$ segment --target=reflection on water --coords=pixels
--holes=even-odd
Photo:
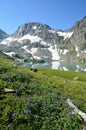
[[[52,61],[54,62],[44,63],[37,63],[29,62],[31,63],[26,62],[20,65],[29,67],[34,68],[48,68],[62,70],[68,70],[66,71],[70,70],[80,72],[86,72],[86,66],[81,64],[74,63],[70,62],[72,63],[65,61]]]

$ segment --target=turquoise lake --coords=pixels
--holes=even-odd
[[[50,62],[40,63],[26,62],[21,64],[21,66],[25,67],[36,68],[47,68],[61,70],[71,71],[82,72],[86,72],[86,64],[80,64],[71,62],[63,61],[54,61]]]

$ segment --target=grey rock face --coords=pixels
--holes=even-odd
[[[9,34],[7,34],[3,31],[0,29],[0,41],[1,41],[9,36],[7,35]]]
[[[71,38],[71,43],[78,46],[79,50],[82,51],[86,49],[86,16],[80,21],[76,22],[76,23],[72,29],[71,29],[73,32],[73,34]]]
[[[27,23],[23,25],[18,27],[18,30],[12,35],[15,37],[21,37],[29,33],[31,35],[33,35],[40,34],[40,30],[42,32],[48,30],[46,29],[51,29],[48,25],[44,24],[44,25],[40,23],[30,22],[32,23]]]
[[[77,58],[81,59],[85,58],[86,60],[86,15],[83,19],[75,23],[75,25],[69,30],[67,31],[72,31],[73,33],[73,34],[70,38],[70,45],[74,46],[73,47],[73,51],[75,47],[75,50],[76,54],[74,58],[74,59],[78,59]]]

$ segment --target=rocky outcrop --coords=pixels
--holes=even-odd
[[[67,102],[72,109],[73,107],[73,112],[80,115],[84,121],[85,123],[86,121],[86,113],[85,113],[79,109],[78,110],[78,106],[77,108],[73,103],[72,100],[68,98],[67,101]]]

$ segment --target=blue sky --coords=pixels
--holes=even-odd
[[[48,24],[51,27],[55,29],[60,29],[64,30],[68,29],[73,26],[76,21],[81,20],[85,15],[86,17],[86,0],[0,0],[0,28],[9,34],[10,34],[14,33],[17,29],[19,25],[21,25],[25,23],[32,22],[39,22],[44,24]]]

